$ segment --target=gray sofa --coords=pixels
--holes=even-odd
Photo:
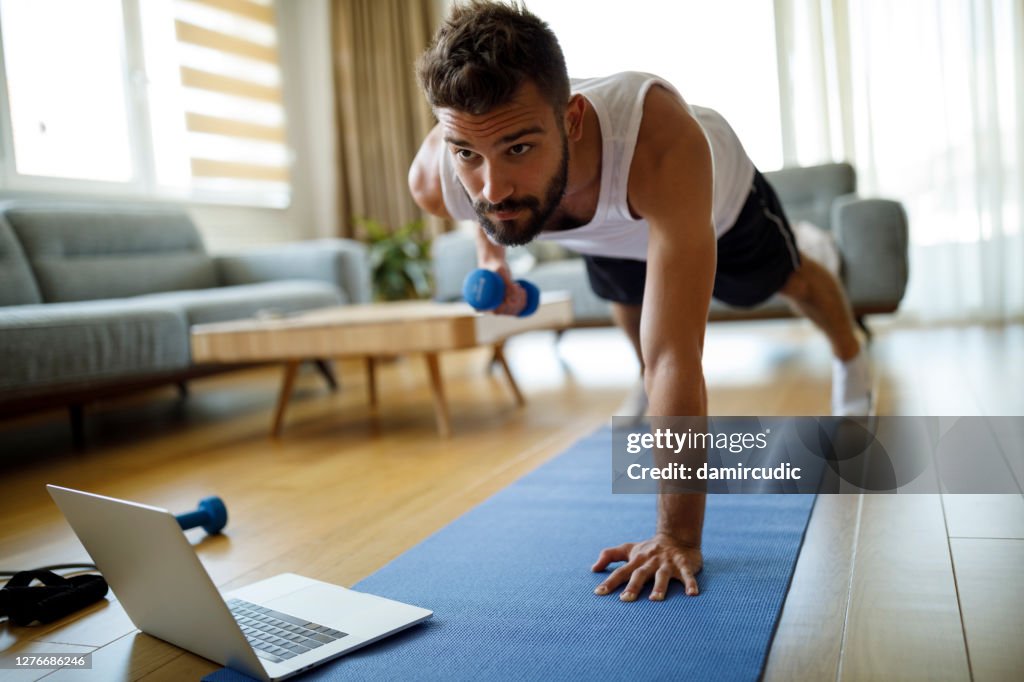
[[[226,368],[197,366],[191,361],[189,331],[191,325],[258,315],[263,311],[276,313],[371,300],[371,282],[365,246],[343,239],[313,241],[216,256],[207,253],[192,219],[180,208],[103,203],[82,204],[14,201],[0,204],[0,415],[10,415],[57,403],[76,405],[124,388],[174,382]]]
[[[866,314],[891,312],[896,310],[904,294],[908,278],[908,238],[906,213],[898,202],[882,199],[864,199],[856,195],[856,177],[853,167],[844,163],[788,169],[764,174],[777,192],[791,222],[804,220],[831,231],[837,243],[841,259],[841,279],[860,322]],[[611,324],[609,306],[591,291],[582,259],[552,242],[535,242],[526,247],[508,250],[510,266],[516,276],[528,279],[544,290],[562,290],[572,293],[576,325]],[[471,234],[459,230],[436,238],[433,246],[435,299],[454,300],[460,297],[462,278],[476,266],[475,245]],[[714,320],[785,317],[792,314],[784,301],[778,295],[760,306],[750,309],[732,308],[718,301],[712,301],[710,318]]]

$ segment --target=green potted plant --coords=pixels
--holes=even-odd
[[[358,222],[365,232],[369,251],[375,299],[383,301],[390,301],[425,298],[431,294],[430,253],[431,240],[422,220],[415,220],[393,231],[373,219],[362,219]]]

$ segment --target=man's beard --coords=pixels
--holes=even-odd
[[[563,197],[567,186],[569,153],[567,136],[563,133],[562,138],[562,157],[559,169],[548,184],[543,203],[536,197],[511,198],[496,204],[491,204],[484,201],[473,202],[473,207],[484,230],[495,242],[505,246],[519,246],[529,243],[542,231],[557,208]],[[493,221],[486,215],[489,213],[518,210],[525,209],[529,213],[524,224],[518,225],[516,220],[504,221]]]

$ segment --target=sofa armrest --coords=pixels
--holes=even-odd
[[[434,287],[434,301],[454,301],[462,298],[462,283],[467,274],[477,267],[476,243],[473,236],[462,231],[453,231],[439,235],[434,240],[432,246],[432,263]]]
[[[895,310],[904,294],[908,279],[908,226],[906,212],[899,202],[882,199],[862,199],[852,195],[838,198],[832,206],[832,224],[842,258],[844,284],[853,307],[882,307]]]
[[[372,301],[372,284],[367,247],[359,242],[347,239],[324,239],[257,248],[237,253],[214,256],[221,284],[226,286],[257,283],[287,279],[302,279],[328,282],[339,287],[351,303],[366,303]]]

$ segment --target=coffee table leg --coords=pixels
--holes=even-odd
[[[296,375],[301,362],[294,360],[290,360],[286,364],[282,383],[275,412],[271,434],[275,438],[280,437],[283,426],[284,414],[292,392]]]
[[[444,395],[438,353],[426,353],[425,355],[430,376],[430,385],[433,398],[435,413],[439,434],[443,437],[448,437],[451,433],[449,414]]]
[[[372,356],[366,356],[365,360],[366,366],[368,393],[369,402],[371,409],[376,409],[378,405],[377,389],[376,384],[376,370],[375,358]]]
[[[515,398],[517,405],[521,407],[525,405],[525,400],[514,378],[506,359],[503,351],[504,347],[504,343],[495,344],[493,360],[500,364],[506,376]]]

